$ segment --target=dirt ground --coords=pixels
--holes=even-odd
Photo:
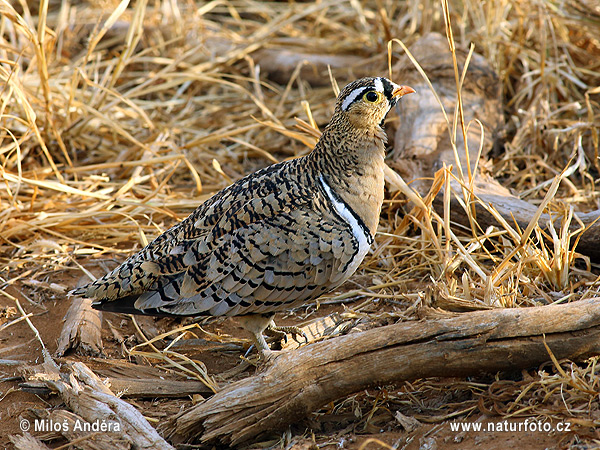
[[[508,419],[483,415],[477,408],[444,420],[434,419],[436,408],[445,403],[476,405],[477,400],[468,392],[457,390],[449,398],[448,389],[426,395],[417,402],[395,402],[413,388],[409,385],[398,385],[361,393],[324,408],[310,418],[292,427],[291,433],[275,435],[274,440],[252,447],[299,448],[377,449],[386,448],[413,450],[501,448],[544,449],[588,449],[594,447],[584,443],[600,437],[598,430],[567,424],[572,429],[562,432],[556,431],[557,424],[565,425],[561,421],[521,417]],[[20,370],[22,364],[34,365],[42,361],[41,347],[32,330],[24,320],[5,329],[0,336],[0,448],[13,448],[8,436],[21,433],[20,425],[23,418],[30,418],[32,409],[60,407],[60,401],[54,396],[41,396],[21,391],[19,386],[23,381]],[[67,296],[59,292],[60,287],[71,288],[77,281],[67,273],[61,273],[52,281],[57,284],[51,289],[16,284],[6,291],[18,299],[26,313],[32,313],[31,321],[50,352],[55,352],[64,317],[70,303]],[[128,316],[119,316],[107,313],[103,322],[104,357],[119,359],[126,358],[108,326],[106,319],[126,338],[126,345],[130,346],[139,340]],[[192,399],[132,399],[128,400],[149,417],[161,420],[189,406]],[[189,352],[205,363],[211,375],[217,375],[240,364],[241,345],[239,351],[213,352]],[[152,336],[176,326],[177,322],[171,319],[140,317],[137,322],[147,335]],[[204,327],[210,332],[246,338],[245,333],[232,319],[214,321]],[[0,309],[11,315],[5,322],[18,318],[14,301],[0,296]],[[342,305],[327,305],[303,318],[310,319],[344,310]],[[420,408],[419,421],[407,426],[408,432],[395,416],[397,410],[408,418]],[[94,358],[69,354],[68,359],[92,363]],[[292,324],[300,318],[279,317],[281,324]],[[65,445],[65,440],[47,442],[52,449]],[[131,361],[145,366],[151,362],[136,357]],[[427,423],[423,418],[429,414],[435,423]],[[436,380],[442,384],[452,384],[453,380]],[[463,428],[481,426],[481,432]],[[242,377],[251,375],[252,369],[238,376]],[[33,432],[34,436],[43,438],[43,433]],[[379,402],[383,394],[388,400]],[[277,440],[285,435],[287,441]]]

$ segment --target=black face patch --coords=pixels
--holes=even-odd
[[[380,79],[383,85],[384,90],[384,94],[388,100],[388,101],[392,102],[395,98],[391,95],[393,94],[394,87],[390,81],[386,78],[381,77]]]

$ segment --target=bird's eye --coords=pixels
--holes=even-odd
[[[371,103],[378,103],[381,101],[382,97],[381,93],[377,91],[368,91],[368,92],[364,94],[363,98],[366,102]]]

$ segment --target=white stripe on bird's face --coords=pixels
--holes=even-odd
[[[347,111],[351,104],[355,102],[359,96],[369,90],[373,90],[385,94],[384,84],[381,77],[373,78],[373,86],[365,86],[359,87],[353,90],[347,95],[342,104],[341,107],[343,111]],[[390,82],[393,86],[397,86],[394,83]]]
[[[384,93],[384,89],[382,81],[380,77],[376,78],[375,77],[374,84],[375,90],[379,92]]]
[[[357,88],[352,91],[347,95],[342,104],[342,109],[343,111],[347,111],[349,107],[365,90],[370,89],[369,87],[363,86],[364,87]]]

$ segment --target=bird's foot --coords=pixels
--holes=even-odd
[[[304,338],[304,343],[308,343],[308,337],[304,331],[298,327],[294,326],[278,326],[273,323],[271,323],[265,330],[267,333],[285,341],[287,344],[287,334],[291,334],[294,340],[300,344],[301,342],[297,339],[298,335]]]

